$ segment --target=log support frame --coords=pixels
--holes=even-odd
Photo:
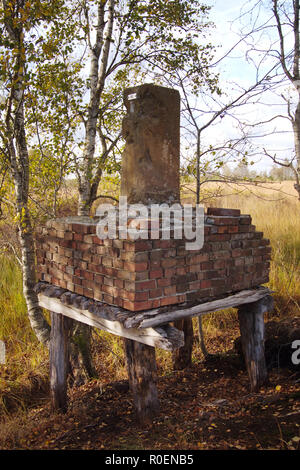
[[[156,384],[157,376],[155,353],[155,347],[143,343],[123,336],[125,354],[126,358],[130,388],[132,392],[135,410],[139,424],[150,423],[159,412],[159,402]],[[238,315],[240,326],[242,346],[246,365],[250,381],[251,391],[258,391],[260,387],[266,383],[268,379],[264,350],[264,313],[272,308],[273,299],[270,295],[266,296],[255,302],[248,303],[238,306]],[[52,409],[67,411],[67,378],[69,366],[69,347],[71,319],[63,313],[51,312],[50,363],[50,385]],[[175,321],[175,327],[184,333],[185,343],[173,351],[173,363],[174,369],[183,369],[191,365],[193,338],[192,317],[186,317]],[[87,322],[84,316],[83,323]]]

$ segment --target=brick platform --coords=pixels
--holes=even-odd
[[[47,282],[84,296],[133,311],[138,311],[186,302],[194,302],[212,300],[222,295],[261,285],[268,281],[271,248],[268,240],[263,238],[263,233],[255,230],[249,215],[241,215],[239,210],[208,209],[205,219],[205,237],[203,249],[195,251],[186,251],[185,240],[119,240],[100,240],[96,234],[96,220],[88,218],[89,224],[81,218],[56,219],[48,222],[45,227],[38,228],[36,237],[39,280]]]

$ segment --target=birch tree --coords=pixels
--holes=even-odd
[[[296,90],[297,98],[296,108],[293,114],[291,107],[290,99],[287,99],[288,116],[292,125],[294,137],[294,142],[296,165],[294,165],[292,161],[288,162],[288,167],[293,171],[296,182],[294,186],[298,194],[298,198],[300,202],[300,79],[299,58],[300,60],[299,35],[300,32],[299,27],[299,0],[292,0],[292,2],[278,2],[278,0],[273,0],[272,10],[276,21],[276,25],[280,48],[278,52],[281,66],[286,77]],[[286,30],[287,26],[292,33],[292,48],[288,48],[286,38],[288,34]],[[273,161],[282,166],[286,166],[286,161],[278,160],[276,156],[272,156]]]
[[[293,143],[292,148],[281,152],[268,149],[266,145],[262,145],[261,154],[269,158],[276,164],[293,172],[295,182],[294,186],[300,201],[300,108],[299,29],[299,0],[287,0],[283,1],[273,0],[260,0],[246,4],[239,20],[244,23],[240,34],[245,37],[245,41],[248,45],[245,58],[255,64],[259,69],[271,64],[275,72],[272,76],[266,76],[262,93],[261,105],[266,109],[262,111],[262,119],[245,122],[245,128],[256,130],[255,136],[265,140],[270,135],[275,136],[290,130],[283,131],[284,121],[288,122],[293,136]],[[285,113],[276,111],[280,105],[281,110],[287,109]]]
[[[27,306],[30,323],[38,338],[43,344],[48,344],[50,328],[43,316],[34,287],[36,283],[34,242],[32,223],[29,209],[30,173],[29,153],[26,130],[25,106],[26,96],[28,90],[29,74],[27,61],[29,50],[28,36],[33,26],[37,27],[41,22],[49,19],[49,15],[53,15],[57,6],[56,1],[50,7],[41,2],[30,2],[22,0],[12,0],[8,1],[2,0],[0,5],[1,53],[1,65],[2,97],[0,109],[0,137],[1,141],[0,154],[2,169],[5,176],[10,178],[14,189],[14,200],[7,200],[15,209],[15,218],[18,230],[21,251],[23,278],[23,290]]]
[[[122,114],[122,91],[124,87],[141,83],[145,79],[161,84],[166,83],[166,78],[173,75],[182,67],[189,67],[189,73],[195,87],[205,82],[212,88],[216,87],[216,78],[211,75],[208,68],[214,47],[208,43],[200,44],[200,36],[209,26],[206,16],[210,9],[196,1],[177,0],[170,2],[163,2],[159,0],[139,0],[121,1],[113,0],[93,1],[85,0],[78,11],[79,22],[87,49],[89,53],[90,71],[88,81],[88,105],[79,110],[84,129],[83,153],[76,158],[76,169],[79,185],[79,200],[78,215],[89,215],[93,203],[97,198],[97,191],[107,159],[119,141],[120,133],[116,131],[110,136],[104,122],[109,111],[119,109],[118,114]]]

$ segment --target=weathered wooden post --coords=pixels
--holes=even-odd
[[[64,413],[67,409],[67,376],[69,365],[69,340],[70,324],[71,320],[63,315],[51,312],[51,325],[50,348],[50,388],[52,407],[55,410],[62,410]]]
[[[178,320],[174,322],[174,327],[181,331],[183,331],[184,335],[184,345],[180,348],[174,350],[172,355],[173,361],[173,366],[174,370],[181,370],[191,366],[192,360],[193,338],[194,340],[193,329],[193,325],[192,318],[188,318],[184,319]]]
[[[265,357],[264,344],[264,313],[268,311],[272,306],[273,300],[271,296],[267,296],[258,301],[240,306],[238,310],[238,314],[240,326],[241,338],[242,346],[246,367],[249,375],[251,391],[258,391],[260,387],[266,383],[268,379]]]
[[[130,388],[133,394],[134,404],[138,421],[142,424],[146,424],[152,421],[152,419],[159,413],[159,403],[156,385],[156,367],[155,348],[138,342],[136,341],[124,338],[124,342],[128,373]]]

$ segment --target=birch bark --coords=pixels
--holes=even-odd
[[[80,174],[78,215],[89,215],[92,204],[95,200],[100,178],[94,180],[94,177],[100,172],[95,166],[94,159],[95,155],[97,128],[99,113],[100,102],[105,83],[107,69],[114,22],[114,16],[115,0],[107,0],[98,2],[97,17],[96,38],[93,47],[89,39],[89,45],[91,57],[90,70],[90,95],[87,120],[85,126],[85,139],[83,159]],[[108,6],[107,17],[105,10]]]
[[[15,187],[18,228],[22,257],[23,291],[27,306],[28,314],[31,325],[38,339],[44,344],[48,345],[50,337],[50,328],[43,316],[42,310],[39,306],[37,295],[34,290],[36,282],[35,257],[35,253],[33,232],[28,204],[29,186],[29,159],[26,136],[25,125],[24,100],[25,81],[24,72],[26,65],[26,58],[24,40],[24,28],[20,20],[14,23],[13,18],[5,18],[4,24],[10,40],[14,46],[15,60],[14,74],[12,75],[10,87],[10,93],[7,103],[5,117],[7,141],[7,151],[10,170]],[[3,10],[7,9],[6,1],[2,1]]]

